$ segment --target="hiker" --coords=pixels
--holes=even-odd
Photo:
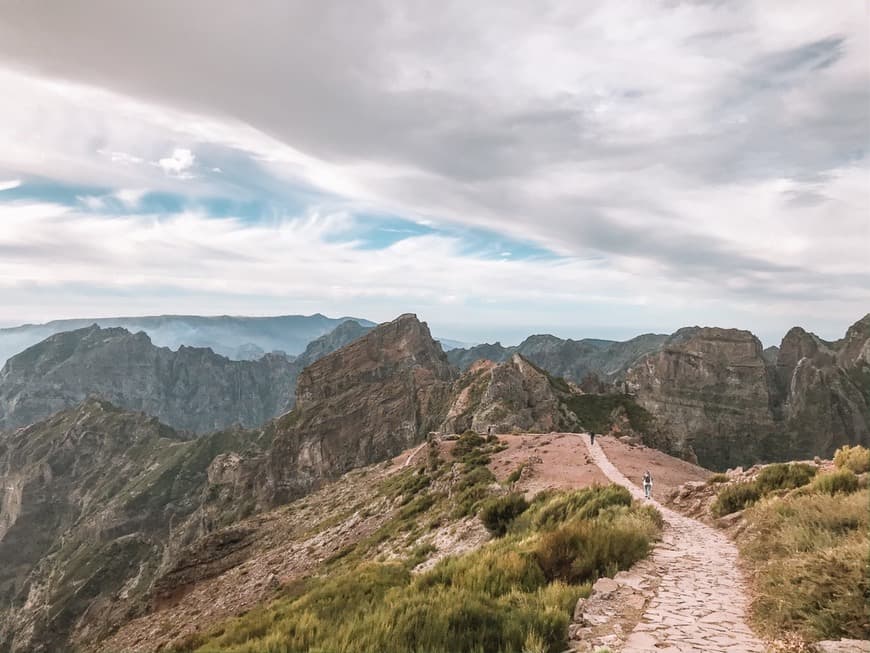
[[[652,479],[650,471],[646,470],[643,476],[643,487],[646,499],[651,499],[652,483]]]
[[[490,437],[492,437],[494,433],[494,425],[490,425],[488,426],[487,435]]]
[[[590,432],[590,445],[594,445],[595,438],[595,434],[594,432]]]

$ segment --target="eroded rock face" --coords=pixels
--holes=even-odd
[[[776,352],[763,351],[760,343],[750,332],[726,329],[696,328],[681,331],[660,352],[648,356],[628,370],[625,381],[639,403],[656,418],[658,429],[672,449],[689,457],[695,456],[703,466],[719,469],[758,462],[831,455],[842,444],[868,444],[870,437],[870,365],[866,359],[870,344],[870,315],[851,327],[844,339],[831,344],[800,328],[791,329]]]
[[[471,366],[456,383],[452,394],[453,398],[441,430],[461,433],[469,428],[484,434],[491,425],[498,432],[509,432],[515,429],[526,432],[547,432],[577,426],[563,405],[561,394],[547,374],[517,353],[501,365],[488,361],[480,361]]]
[[[98,396],[124,408],[143,411],[176,428],[202,433],[224,428],[236,423],[250,427],[259,425],[289,408],[292,386],[297,370],[292,362],[279,354],[269,354],[255,361],[232,361],[207,349],[181,346],[177,351],[156,347],[144,332],[133,334],[121,328],[102,328],[94,326],[54,335],[8,360],[0,373],[0,428],[7,429],[30,424],[77,404],[90,396]]]
[[[307,367],[298,377],[295,409],[284,427],[277,430],[269,457],[269,490],[276,503],[309,491],[323,479],[337,476],[353,468],[393,456],[424,439],[427,433],[440,423],[457,371],[449,363],[441,348],[432,338],[427,326],[412,315],[403,315],[393,321],[379,326],[361,338]]]
[[[690,338],[666,345],[661,352],[649,356],[629,370],[626,376],[627,385],[642,406],[655,416],[659,430],[667,433],[671,446],[685,455],[695,455],[702,465],[731,466],[738,464],[748,456],[758,456],[760,436],[770,433],[774,426],[769,404],[769,388],[771,381],[763,356],[762,344],[750,332],[731,329],[705,328],[699,330]]]

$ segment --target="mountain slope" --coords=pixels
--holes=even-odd
[[[401,316],[308,367],[299,382],[298,408],[256,430],[230,429],[191,439],[141,413],[127,413],[102,400],[91,399],[36,424],[0,436],[0,651],[54,651],[100,639],[120,623],[156,605],[176,600],[188,587],[239,563],[256,534],[235,524],[245,516],[305,494],[350,469],[384,460],[423,440],[440,421],[456,374],[426,327],[413,316]],[[29,362],[39,374],[52,374],[81,343],[80,338],[55,337],[51,347],[61,360],[34,354]],[[90,328],[91,344],[117,338],[123,347],[131,337],[151,347],[146,335]]]
[[[147,607],[146,595],[166,558],[171,558],[173,547],[201,534],[202,522],[192,516],[202,506],[210,461],[222,450],[255,447],[256,433],[224,432],[190,441],[153,418],[120,410],[103,401],[90,400],[38,424],[1,437],[0,446],[0,588],[3,599],[0,615],[0,651],[61,651],[69,638],[95,636]]]

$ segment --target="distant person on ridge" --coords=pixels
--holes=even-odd
[[[590,445],[594,445],[595,438],[595,434],[594,432],[590,432]]]
[[[651,499],[652,483],[652,479],[651,474],[649,470],[646,470],[643,476],[643,487],[646,500],[647,499]]]

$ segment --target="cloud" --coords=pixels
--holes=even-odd
[[[734,324],[754,306],[811,321],[817,301],[833,302],[832,315],[866,312],[868,274],[870,137],[870,40],[861,3],[847,3],[834,12],[811,0],[800,2],[490,2],[399,5],[371,0],[351,4],[262,2],[254,13],[238,5],[200,1],[127,4],[73,0],[59,7],[38,1],[8,6],[0,30],[0,81],[18,100],[0,107],[0,140],[13,145],[0,151],[0,174],[24,178],[30,175],[104,187],[104,196],[124,188],[266,202],[261,222],[278,221],[284,212],[358,215],[378,212],[429,225],[495,233],[560,255],[586,276],[589,262],[611,271],[622,283],[601,285],[612,301],[634,307],[636,297],[674,309],[675,295]],[[551,274],[550,262],[525,263]]]
[[[22,184],[21,180],[0,180],[0,191],[11,190],[17,188]]]
[[[131,208],[136,208],[140,203],[142,199],[147,193],[147,189],[134,189],[126,188],[115,191],[114,196],[116,198],[125,206]]]
[[[183,178],[190,178],[191,174],[186,171],[193,167],[196,157],[189,149],[183,148],[175,148],[171,156],[162,158],[157,161],[157,165],[164,170],[165,174],[174,175]]]

